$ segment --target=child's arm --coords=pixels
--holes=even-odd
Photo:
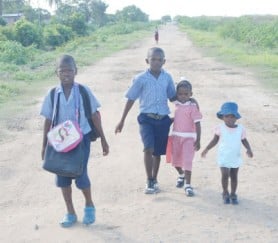
[[[122,116],[121,120],[120,121],[116,127],[115,132],[116,133],[120,133],[122,131],[126,117],[128,113],[132,107],[135,101],[133,100],[128,100],[126,103]]]
[[[201,127],[200,122],[196,122],[195,124],[196,128],[196,136],[197,134],[196,140],[194,144],[194,147],[197,152],[200,148],[200,143],[201,131]]]
[[[52,121],[51,123],[51,120],[45,119],[44,123],[43,136],[43,141],[41,153],[42,161],[44,158],[44,156],[47,143],[47,133],[49,132],[51,125]]]
[[[215,146],[218,142],[219,141],[219,137],[218,135],[214,135],[213,139],[212,139],[205,149],[203,151],[201,154],[202,157],[205,157],[209,150]]]
[[[100,136],[101,142],[103,153],[104,156],[108,155],[109,151],[109,146],[106,140],[103,130],[101,122],[101,120],[100,116],[98,112],[94,112],[91,117],[92,117],[92,120],[94,125]]]
[[[245,138],[246,139],[242,139],[242,143],[247,150],[247,152],[246,152],[249,157],[252,158],[253,157],[253,153],[251,149],[250,145],[247,139]]]
[[[190,101],[193,103],[195,103],[198,109],[199,110],[200,110],[199,107],[199,105],[196,99],[194,98],[190,98]]]

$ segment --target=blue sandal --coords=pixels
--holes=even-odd
[[[60,223],[61,226],[65,228],[67,228],[73,226],[77,221],[77,216],[74,214],[68,214],[70,213],[66,214]]]
[[[93,224],[95,221],[95,207],[93,206],[88,206],[84,208],[84,211],[83,224],[88,225]]]

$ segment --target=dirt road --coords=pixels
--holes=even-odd
[[[42,118],[38,115],[43,97],[37,98],[37,105],[31,106],[27,116],[23,115],[19,118],[20,126],[11,126],[14,120],[0,129],[10,128],[6,134],[11,138],[1,144],[0,170],[1,192],[0,207],[1,211],[0,230],[0,242],[148,242],[278,242],[278,188],[277,184],[278,166],[277,140],[278,126],[278,109],[277,98],[269,91],[264,90],[257,82],[251,73],[246,70],[226,65],[204,56],[193,46],[184,33],[179,32],[175,26],[169,25],[160,29],[160,45],[165,51],[167,60],[165,67],[177,82],[181,76],[187,77],[193,84],[194,97],[198,100],[204,117],[202,123],[202,147],[206,146],[212,135],[212,128],[219,122],[215,116],[222,103],[229,100],[236,101],[239,105],[242,118],[240,122],[246,126],[248,138],[254,152],[254,158],[250,159],[244,154],[244,163],[239,172],[239,183],[238,192],[240,204],[236,206],[222,204],[221,196],[220,173],[215,161],[216,148],[210,152],[205,160],[197,153],[194,162],[192,184],[195,188],[196,196],[192,198],[186,197],[182,189],[175,188],[176,171],[162,159],[159,180],[162,191],[156,195],[145,195],[143,191],[145,184],[142,147],[139,136],[136,118],[138,111],[138,104],[133,108],[128,116],[123,132],[116,136],[114,129],[120,117],[125,101],[124,95],[134,75],[147,67],[144,61],[147,49],[155,44],[152,36],[137,43],[128,49],[117,53],[84,70],[77,76],[77,80],[90,86],[102,105],[101,109],[105,132],[111,149],[109,157],[101,157],[101,148],[98,142],[93,144],[89,170],[92,179],[93,195],[97,211],[97,219],[95,224],[85,228],[80,222],[71,229],[61,229],[58,223],[65,212],[64,204],[60,191],[54,186],[54,176],[42,170],[40,156],[42,133]],[[80,192],[74,188],[73,195],[79,219],[83,216],[83,198]]]

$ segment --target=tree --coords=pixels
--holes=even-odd
[[[148,20],[148,15],[143,12],[142,11],[142,10],[138,8],[134,5],[130,5],[132,6],[128,6],[124,8],[122,9],[124,10],[118,11],[116,13],[116,17],[119,21],[128,22],[137,22],[135,21],[143,22],[147,22]]]
[[[170,15],[166,15],[161,17],[161,21],[164,23],[171,22],[172,20]]]
[[[4,13],[14,13],[21,12],[25,6],[25,0],[0,0],[0,8],[1,16]],[[2,7],[2,11],[1,9]]]
[[[92,0],[91,2],[90,0],[89,8],[91,12],[91,20],[98,26],[103,26],[107,21],[107,17],[105,13],[108,6],[103,2],[99,0]]]

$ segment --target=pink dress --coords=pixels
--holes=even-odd
[[[167,148],[166,153],[166,161],[170,163],[175,167],[180,167],[184,170],[192,171],[192,162],[195,154],[194,143],[196,139],[196,130],[195,123],[200,122],[202,118],[202,115],[199,110],[196,104],[189,101],[183,104],[178,101],[174,102],[175,106],[175,113],[174,117],[173,128],[168,140]]]

